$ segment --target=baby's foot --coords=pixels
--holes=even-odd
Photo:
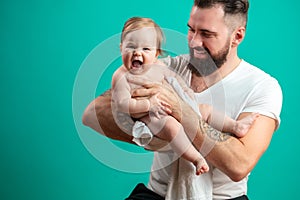
[[[254,122],[259,116],[259,114],[257,113],[252,113],[250,114],[244,118],[240,120],[236,121],[236,123],[233,129],[233,133],[238,137],[242,137],[246,135],[251,126]]]
[[[196,169],[196,175],[200,175],[209,171],[209,167],[205,159],[203,157],[201,158],[200,158],[194,161],[193,164],[195,165]]]

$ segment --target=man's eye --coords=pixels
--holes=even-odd
[[[204,37],[208,38],[212,38],[214,35],[209,33],[203,32],[200,34]]]
[[[196,31],[194,30],[190,28],[189,27],[188,31],[194,33]]]

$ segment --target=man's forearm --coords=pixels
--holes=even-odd
[[[274,120],[267,119],[266,117],[255,121],[255,127],[253,124],[250,132],[244,138],[239,139],[217,130],[213,128],[202,120],[198,114],[186,103],[181,99],[170,85],[165,80],[162,85],[142,85],[148,89],[136,90],[133,94],[136,96],[147,96],[159,93],[159,99],[170,105],[171,112],[169,113],[179,121],[183,126],[185,131],[195,147],[197,149],[205,156],[210,163],[222,171],[234,181],[238,181],[244,178],[253,168],[262,154],[268,146],[275,126]],[[259,139],[260,143],[255,142]]]
[[[113,139],[130,143],[134,143],[132,141],[132,136],[131,136],[127,134],[122,130],[119,127],[115,121],[113,115],[111,105],[111,93],[112,92],[108,91],[103,94],[95,99],[94,101],[89,104],[84,113],[82,119],[84,125],[88,126],[98,132],[112,139]]]
[[[211,164],[218,168],[226,174],[233,180],[238,181],[245,177],[249,172],[253,168],[247,159],[247,155],[244,148],[242,142],[236,138],[215,129],[205,122],[186,104],[182,104],[182,109],[184,112],[182,113],[181,122],[186,132],[190,138],[193,142],[194,146],[202,153]]]

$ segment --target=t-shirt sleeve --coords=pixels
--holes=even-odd
[[[252,93],[249,98],[248,102],[243,112],[256,112],[262,115],[264,115],[277,120],[277,127],[275,128],[278,128],[280,123],[280,114],[282,106],[282,101],[283,97],[281,88],[279,84],[276,79],[270,77],[269,79],[265,79],[265,80],[258,84],[257,84],[255,88],[253,88]]]
[[[178,72],[182,71],[186,67],[189,60],[189,56],[186,54],[182,54],[184,55],[179,55],[174,57],[168,56],[164,58],[161,58],[160,61],[161,61],[170,68],[175,71],[179,71]]]
[[[170,56],[166,56],[168,57],[160,58],[159,61],[163,62],[166,66],[170,66],[171,61],[171,57]]]

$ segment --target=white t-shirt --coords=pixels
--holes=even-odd
[[[234,119],[244,112],[256,112],[269,117],[273,118],[277,120],[277,128],[280,123],[280,114],[282,103],[282,92],[277,80],[272,77],[258,68],[242,60],[237,68],[223,79],[206,90],[200,93],[195,93],[196,100],[200,103],[210,104],[219,111],[224,111],[225,114]],[[186,162],[181,158],[175,162],[170,163],[173,157],[171,152],[160,153],[156,152],[154,158],[148,187],[160,195],[165,196],[168,194],[166,198],[167,200],[170,193],[176,193],[177,190],[184,194],[175,194],[176,198],[181,199],[197,200],[204,199],[227,199],[237,197],[247,193],[247,186],[248,176],[239,182],[234,182],[226,175],[218,169],[211,166],[209,173],[199,176],[194,179],[200,183],[197,185],[189,185],[189,181],[180,179],[190,179],[194,176],[188,175],[184,175],[185,172],[181,172],[182,165],[187,165],[193,167],[191,164]],[[190,58],[187,54],[173,58],[169,57],[162,60],[176,71],[190,84],[191,78],[191,71],[186,67]],[[210,186],[210,181],[212,181],[212,192]]]

